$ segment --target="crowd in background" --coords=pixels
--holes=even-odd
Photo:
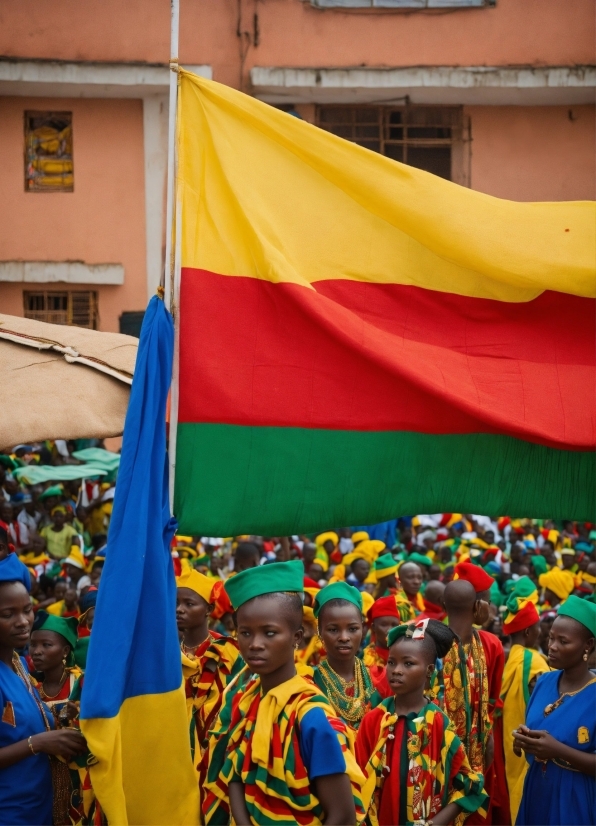
[[[171,551],[178,587],[177,617],[188,708],[191,753],[205,789],[202,804],[206,822],[223,822],[231,810],[238,822],[265,823],[275,819],[267,793],[271,788],[299,823],[333,822],[335,798],[353,794],[355,817],[374,823],[475,823],[595,823],[596,785],[590,765],[554,746],[550,740],[593,757],[596,747],[594,715],[594,631],[596,611],[596,525],[569,521],[444,513],[403,516],[378,525],[337,527],[316,535],[212,537],[176,535]],[[15,674],[25,667],[45,715],[45,734],[74,733],[103,566],[110,551],[108,536],[117,472],[90,479],[28,485],[19,468],[37,465],[77,465],[72,453],[100,442],[53,442],[20,446],[0,458],[0,565],[13,554],[29,569],[32,636],[16,646]],[[258,698],[260,657],[252,654],[247,606],[259,598],[301,593],[301,623],[292,640],[289,682],[298,678],[310,715],[301,716],[299,700],[294,710],[301,721],[294,760],[302,761],[311,799],[297,808],[317,813],[299,821],[294,808],[302,792],[273,766],[261,779],[239,769],[238,755],[247,760],[246,745],[229,746],[228,762],[217,763],[227,702],[240,731]],[[53,823],[101,823],[105,818],[90,789],[84,742],[51,742],[46,754],[70,759],[52,768]],[[324,714],[337,716],[345,736],[338,754],[336,739],[312,713],[313,691],[326,698]],[[0,674],[0,697],[4,724],[11,715],[10,685]],[[12,780],[2,760],[3,731],[0,722],[0,806]],[[235,772],[244,782],[244,800],[233,800]],[[30,819],[16,806],[14,823],[52,822]],[[37,743],[30,738],[22,757],[38,756]],[[416,684],[416,642],[425,650]],[[318,767],[313,743],[326,754],[327,767]],[[346,774],[346,787],[322,779]],[[0,582],[28,582],[9,571]],[[283,740],[291,735],[283,728],[276,731]],[[288,694],[286,715],[295,700]],[[563,673],[562,684],[550,677]]]

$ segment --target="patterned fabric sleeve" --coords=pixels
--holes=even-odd
[[[448,727],[445,731],[445,772],[449,777],[449,786],[450,792],[446,803],[456,803],[466,814],[478,811],[482,816],[486,816],[488,797],[484,790],[484,782],[482,774],[473,772],[470,767],[462,743],[452,729]]]

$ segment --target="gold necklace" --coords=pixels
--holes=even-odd
[[[36,691],[35,692],[30,680],[24,669],[19,656],[14,651],[13,656],[13,665],[15,672],[25,685],[28,692],[33,698],[37,706],[43,721],[46,731],[51,730],[51,726],[44,707]]]
[[[62,690],[67,678],[68,674],[66,669],[64,669],[59,683],[59,688],[55,695],[49,695],[45,690],[43,682],[39,684],[40,692],[42,699],[52,700],[56,699]]]
[[[596,677],[593,677],[589,682],[579,689],[575,691],[562,693],[557,700],[549,704],[545,707],[543,712],[545,717],[549,715],[557,708],[561,705],[566,697],[574,696],[590,685],[596,682]]]
[[[186,656],[195,657],[196,655],[195,653],[197,649],[203,645],[206,641],[213,642],[214,638],[210,632],[208,632],[208,635],[205,640],[193,648],[190,648],[186,646],[183,639],[180,642],[181,650]]]
[[[324,685],[325,693],[337,714],[351,724],[358,724],[364,715],[369,697],[372,692],[372,687],[366,686],[369,681],[364,678],[365,665],[357,658],[355,664],[355,675],[353,680],[345,680],[331,668],[327,660],[320,663],[318,670]],[[348,696],[346,691],[350,688],[354,688],[353,697]]]

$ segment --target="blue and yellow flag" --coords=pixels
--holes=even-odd
[[[91,751],[99,761],[90,771],[94,790],[111,824],[197,824],[199,811],[197,778],[191,759],[179,644],[175,619],[176,588],[170,550],[175,524],[169,512],[165,415],[172,365],[174,336],[173,323],[161,300],[153,297],[145,314],[124,432],[123,447],[105,565],[100,586],[82,696],[81,727]]]

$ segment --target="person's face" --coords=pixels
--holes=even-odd
[[[387,647],[387,636],[390,630],[400,624],[399,618],[393,616],[377,617],[372,622],[372,627],[376,643],[379,647],[383,648]]]
[[[260,597],[241,605],[237,612],[238,640],[240,652],[250,670],[261,676],[273,675],[285,668],[294,661],[294,648],[300,644],[303,634],[302,628],[297,629],[291,628],[290,617],[280,610],[275,598]]]
[[[4,583],[0,585],[0,648],[22,649],[28,642],[34,615],[30,597],[25,587],[20,582]]]
[[[559,597],[555,593],[546,587],[544,590],[544,602],[549,604],[549,605],[553,606],[557,605],[560,601]]]
[[[423,690],[433,671],[434,665],[429,663],[423,647],[420,642],[400,637],[389,649],[386,673],[389,684],[395,696],[405,695]]]
[[[90,632],[93,626],[95,611],[95,607],[91,607],[86,613],[85,622],[87,628]]]
[[[92,568],[90,575],[91,582],[94,587],[97,587],[100,581],[103,570],[103,565],[98,565]]]
[[[548,661],[551,668],[558,670],[564,670],[577,665],[581,662],[585,653],[590,654],[593,647],[593,641],[588,643],[579,623],[569,617],[563,616],[557,616],[552,625],[550,632],[548,646]]]
[[[24,505],[24,509],[27,514],[31,516],[34,516],[36,512],[35,505],[32,501],[27,501]]]
[[[61,530],[65,524],[66,518],[64,513],[60,512],[55,512],[51,517],[53,524],[57,530]]]
[[[350,604],[341,606],[333,605],[324,606],[322,613],[319,617],[319,632],[328,655],[337,660],[348,661],[355,657],[362,641],[363,631],[363,624],[361,615],[356,606]]]
[[[37,630],[32,632],[29,647],[29,653],[33,662],[36,671],[45,672],[59,665],[69,654],[70,648],[65,642],[64,637],[56,632],[45,630]]]
[[[221,622],[227,634],[231,636],[235,636],[236,630],[234,622],[234,618],[232,613],[226,613],[221,617]]]
[[[485,541],[490,545],[494,544],[495,536],[493,531],[490,530],[485,532]]]
[[[388,589],[397,589],[398,587],[396,576],[395,574],[391,574],[385,577],[384,577],[379,580],[380,590],[382,589],[384,591]]]
[[[436,581],[440,580],[441,576],[441,570],[439,566],[434,564],[429,567],[428,572],[428,577],[429,581]]]
[[[415,596],[419,591],[423,580],[422,573],[418,565],[410,563],[405,563],[399,570],[398,575],[403,588],[408,596]]]
[[[69,563],[65,564],[65,570],[67,577],[74,581],[78,581],[84,573],[81,569]]]
[[[177,590],[176,619],[178,630],[184,632],[205,625],[212,608],[207,602],[194,591],[185,587],[179,587]]]
[[[54,596],[57,602],[63,599],[67,588],[67,584],[63,580],[56,582],[54,589]]]
[[[212,554],[210,558],[209,568],[212,573],[217,576],[219,575],[218,570],[222,565],[222,563],[218,556]]]
[[[6,522],[4,523],[10,524],[13,520],[13,507],[8,503],[3,503],[0,507],[0,520]]]
[[[320,565],[316,563],[312,563],[310,566],[308,571],[309,577],[317,581],[324,577],[324,573],[323,569]]]
[[[64,598],[65,606],[69,611],[73,610],[76,606],[77,602],[77,593],[75,588],[67,587],[64,594]]]
[[[315,557],[316,551],[316,547],[312,545],[304,545],[303,550],[303,559],[305,564],[309,564],[313,562]]]
[[[352,564],[352,571],[355,577],[358,581],[362,583],[368,577],[370,570],[370,565],[368,561],[363,559],[356,559]]]
[[[568,570],[572,568],[575,563],[575,559],[574,555],[566,554],[562,554],[562,567],[564,570]]]
[[[335,548],[335,546],[332,540],[327,540],[323,545],[323,547],[327,553],[329,555],[330,555],[334,552]]]
[[[526,643],[527,647],[534,649],[537,647],[538,641],[541,634],[541,626],[540,622],[536,622],[535,624],[526,630]]]
[[[543,653],[548,654],[548,643],[550,634],[550,630],[552,625],[552,618],[547,620],[542,620],[539,624],[539,634],[538,641],[540,649]]]
[[[578,570],[582,572],[586,572],[588,568],[590,561],[588,556],[586,555],[585,555],[580,558],[577,563],[578,567]]]
[[[442,547],[440,554],[441,563],[446,564],[450,562],[452,558],[452,553],[450,547]]]

